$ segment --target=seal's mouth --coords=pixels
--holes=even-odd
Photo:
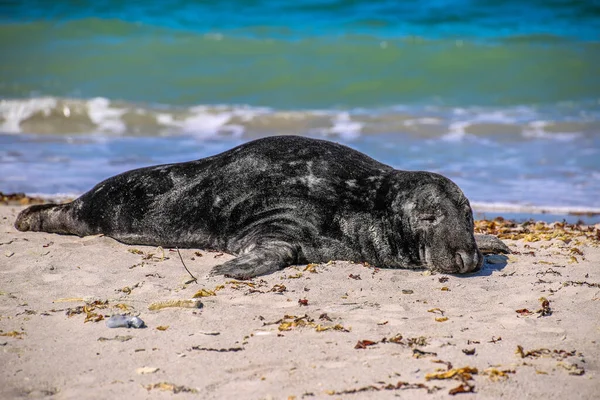
[[[445,257],[437,258],[431,254],[432,253],[428,247],[422,244],[419,247],[420,266],[427,269],[436,270],[443,273],[456,274],[462,274],[474,272],[480,269],[484,261],[483,256],[477,248],[473,252],[461,250],[455,252],[453,258],[451,254]]]
[[[478,271],[483,264],[483,255],[478,251],[471,253],[464,251],[459,251],[455,253],[454,257],[446,260],[446,262],[442,262],[424,263],[428,269],[435,270],[442,273],[453,274],[464,274]]]
[[[476,271],[480,269],[483,263],[483,258],[481,253],[478,250],[470,254],[464,251],[458,251],[455,255],[455,267],[457,273],[467,273]]]

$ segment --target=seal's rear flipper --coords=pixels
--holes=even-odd
[[[76,234],[82,236],[89,233],[87,231],[87,225],[83,223],[79,223],[71,217],[71,203],[65,204],[52,204],[34,205],[27,208],[19,214],[15,222],[15,227],[20,231],[35,231],[64,234]]]
[[[33,205],[20,212],[15,222],[15,228],[21,231],[44,231],[46,216],[48,212],[60,206],[53,204],[43,204],[41,205]]]
[[[475,240],[478,247],[482,254],[510,254],[511,252],[504,242],[503,243],[500,239],[493,235],[481,234],[475,234]]]
[[[297,258],[298,252],[296,247],[287,243],[277,242],[264,244],[249,251],[244,252],[234,259],[213,268],[210,273],[211,276],[222,275],[238,279],[249,279],[257,276],[271,273],[288,266],[297,262]]]

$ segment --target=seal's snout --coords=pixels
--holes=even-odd
[[[456,253],[455,258],[456,269],[460,273],[466,273],[475,271],[480,269],[483,262],[483,258],[480,252],[478,250],[470,254],[464,251],[460,251]]]

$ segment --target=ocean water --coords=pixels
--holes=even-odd
[[[159,163],[185,161],[208,156],[253,139],[276,134],[292,134],[325,138],[346,144],[400,169],[436,171],[456,180],[479,212],[530,214],[543,211],[559,214],[600,212],[600,1],[401,1],[383,0],[279,1],[112,1],[12,1],[0,1],[0,191],[50,195],[80,195],[100,180],[129,169]]]

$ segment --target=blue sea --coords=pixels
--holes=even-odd
[[[332,0],[327,1],[239,0],[207,1],[7,0],[0,2],[0,191],[68,197],[83,193],[105,178],[136,167],[202,158],[262,136],[289,134],[325,138],[349,145],[399,169],[436,171],[453,179],[467,194],[479,215],[532,215],[542,211],[557,215],[600,212],[600,2],[555,0],[464,1]]]

